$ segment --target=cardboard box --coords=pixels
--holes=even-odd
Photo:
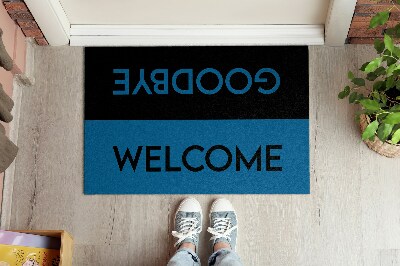
[[[73,243],[73,239],[71,235],[67,232],[63,230],[9,230],[11,231],[24,233],[38,235],[60,238],[61,238],[60,259],[60,266],[72,266]]]

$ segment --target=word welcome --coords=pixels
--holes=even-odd
[[[241,68],[234,68],[229,71],[225,77],[217,70],[213,68],[206,68],[198,72],[194,80],[194,74],[193,69],[180,69],[174,72],[171,77],[168,69],[155,69],[151,71],[149,76],[146,80],[144,68],[139,70],[139,80],[136,84],[131,95],[135,95],[142,91],[150,95],[154,93],[162,95],[168,94],[170,90],[170,85],[175,92],[179,94],[193,94],[194,90],[194,82],[199,92],[208,95],[217,94],[222,88],[225,83],[227,90],[233,94],[244,94],[252,88],[253,83],[265,84],[257,87],[258,92],[262,94],[272,94],[280,87],[280,76],[273,68],[262,68],[256,72],[253,78],[248,70]],[[123,79],[115,79],[115,85],[124,85],[124,89],[113,90],[113,95],[130,95],[130,69],[113,69],[113,74],[124,74]],[[234,75],[239,77],[245,79],[245,86],[240,88],[232,85],[231,79]],[[204,80],[212,76],[216,77],[218,81],[216,87],[206,87]],[[269,82],[266,76],[267,73],[272,74],[275,80],[272,88],[267,89],[265,85]],[[177,81],[179,77],[185,81],[186,86],[179,87]]]
[[[227,170],[233,164],[233,154],[225,145],[214,145],[205,151],[205,148],[199,145],[191,145],[185,149],[180,157],[183,167],[192,172],[198,172],[203,171],[206,167],[211,170],[217,172],[221,172]],[[143,149],[145,150],[145,172],[159,172],[163,171],[170,172],[178,172],[182,171],[182,166],[174,165],[176,166],[171,165],[171,146],[137,146],[134,157],[133,158],[129,148],[127,148],[122,158],[118,146],[113,146],[113,148],[119,169],[122,172],[128,160],[133,171],[136,171]],[[266,145],[263,153],[262,150],[262,146],[259,146],[251,158],[246,158],[238,146],[235,146],[234,156],[235,158],[235,164],[234,166],[236,171],[241,171],[242,165],[249,171],[255,163],[256,171],[262,171],[263,165],[265,166],[265,171],[282,171],[282,166],[272,166],[270,161],[278,161],[281,159],[279,155],[272,155],[271,150],[281,150],[283,145]],[[226,162],[221,165],[216,165],[216,163],[211,160],[212,154],[216,152],[222,152],[226,158]],[[202,159],[190,162],[188,160],[188,155],[195,152],[200,153]],[[164,167],[162,168],[159,162],[164,159]],[[161,157],[162,151],[164,149],[164,157]],[[158,162],[157,166],[153,165]],[[264,164],[262,162],[264,158]]]

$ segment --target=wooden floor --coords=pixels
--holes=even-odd
[[[400,160],[384,158],[369,150],[360,140],[358,127],[353,120],[354,109],[345,102],[337,100],[337,93],[345,85],[347,69],[355,69],[374,55],[372,48],[364,46],[349,46],[337,48],[310,47],[310,115],[311,195],[227,195],[238,211],[240,227],[238,251],[245,265],[400,265]],[[15,229],[66,229],[74,235],[75,245],[74,265],[165,265],[174,251],[173,246],[174,239],[170,234],[175,210],[183,195],[140,196],[133,195],[113,196],[83,196],[83,49],[68,47],[38,47],[35,52],[36,84],[23,92],[19,141],[20,150],[16,163],[16,173],[13,187],[5,188],[13,191],[11,214],[3,213],[4,227]],[[202,259],[206,263],[209,235],[203,229],[200,254]],[[215,195],[196,196],[207,212]]]

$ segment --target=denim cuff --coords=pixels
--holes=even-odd
[[[232,252],[231,249],[219,249],[219,250],[215,252],[210,256],[209,261],[208,260],[209,265],[215,265],[216,261],[216,258],[219,256],[223,256]]]
[[[200,259],[196,253],[191,249],[185,248],[179,248],[181,249],[177,250],[177,254],[179,252],[185,252],[189,253],[192,257],[193,261],[196,262],[200,263]]]

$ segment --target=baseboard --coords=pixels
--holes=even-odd
[[[168,46],[191,45],[324,45],[324,25],[71,25],[70,36],[70,46]]]
[[[13,96],[14,106],[12,111],[13,119],[10,124],[10,128],[9,135],[10,140],[18,146],[18,140],[20,120],[20,116],[21,106],[23,91],[26,86],[31,86],[34,82],[33,74],[34,68],[34,43],[31,39],[27,39],[26,64],[26,69],[25,73],[16,75],[14,76],[13,89]],[[2,230],[9,229],[10,225],[11,214],[13,193],[14,178],[15,174],[16,160],[14,160],[12,164],[7,168],[4,174],[2,198],[0,221],[0,227]]]

